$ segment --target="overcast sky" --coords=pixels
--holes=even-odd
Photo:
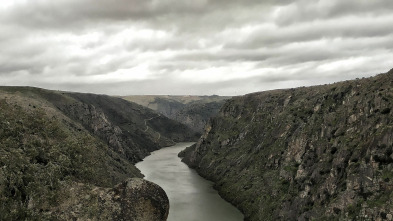
[[[120,95],[137,94],[155,94],[236,95],[279,88],[285,88],[328,83],[386,72],[393,67],[393,0],[190,0],[5,0],[0,5],[0,85],[27,85],[52,89]]]

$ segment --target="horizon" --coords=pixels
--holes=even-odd
[[[156,1],[120,0],[115,3],[105,0],[60,0],[55,2],[48,0],[27,1],[23,0],[11,0],[0,6],[0,84],[6,86],[18,85],[73,92],[103,94],[114,96],[139,95],[205,95],[236,96],[263,91],[320,85],[370,76],[386,72],[392,68],[393,52],[393,2],[384,0],[369,1],[365,0],[330,0],[314,1],[310,0],[280,1],[268,0],[264,1],[252,0],[239,1],[201,0],[186,2],[171,0]]]
[[[139,96],[152,96],[152,97],[156,96],[179,97],[205,97],[203,96],[210,97],[214,96],[225,97],[231,97],[242,96],[255,93],[267,92],[271,91],[280,90],[287,90],[301,88],[306,87],[315,87],[327,85],[331,85],[343,82],[352,81],[354,81],[362,79],[372,78],[382,74],[386,74],[391,71],[393,70],[393,68],[392,68],[385,72],[379,73],[364,77],[357,77],[353,79],[347,79],[339,81],[333,82],[329,82],[321,84],[307,85],[301,85],[296,87],[280,88],[275,88],[267,90],[256,91],[244,94],[235,95],[231,95],[209,94],[211,95],[205,94],[132,94],[120,95],[114,94],[96,93],[92,92],[74,91],[60,90],[34,86],[30,86],[26,85],[27,86],[19,85],[0,85],[0,87],[24,87],[41,89],[68,93],[94,94],[99,95],[104,95],[114,97],[119,97],[124,98],[122,97]]]

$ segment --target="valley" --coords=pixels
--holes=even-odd
[[[197,139],[196,134],[183,125],[171,120],[137,104],[128,102],[122,99],[103,95],[85,94],[46,90],[38,88],[24,87],[0,87],[0,202],[0,220],[20,220],[29,219],[49,220],[54,219],[67,220],[79,218],[84,219],[116,220],[121,219],[136,219],[147,214],[161,214],[161,219],[168,215],[169,204],[165,192],[158,186],[145,181],[137,181],[144,176],[134,165],[155,150],[183,141],[191,141]],[[148,211],[131,211],[126,208],[136,208],[141,199],[126,199],[127,195],[134,192],[146,196],[154,206]],[[153,194],[160,193],[160,198]]]
[[[48,90],[29,87],[0,87],[0,198],[2,205],[0,212],[0,220],[68,220],[72,219],[91,220],[167,220],[199,219],[206,220],[230,219],[215,214],[229,214],[235,220],[247,220],[391,220],[393,216],[393,111],[393,70],[373,77],[317,86],[259,92],[230,98],[214,96],[210,97],[137,97],[145,106],[134,103],[130,99],[100,95]],[[201,176],[212,182],[203,181],[195,172],[180,162],[180,158]],[[222,200],[219,195],[238,208],[241,212]],[[192,204],[203,205],[194,210],[183,207],[194,208]],[[183,205],[183,197],[191,200]],[[206,124],[198,127],[196,121]],[[207,210],[198,215],[207,204]],[[180,142],[197,142],[186,145]]]
[[[214,182],[221,196],[238,207],[245,215],[246,220],[391,220],[393,212],[393,90],[393,69],[387,73],[373,77],[341,82],[327,85],[261,92],[233,98],[226,102],[217,116],[210,119],[204,133],[196,144],[180,154],[189,166],[196,169],[200,175]]]
[[[393,221],[393,0],[243,0],[204,0],[190,1],[168,0],[60,0],[4,0],[0,6],[0,221],[277,221]]]
[[[181,221],[185,220],[192,221],[197,221],[201,220],[208,221],[222,220],[231,221],[239,221],[243,220],[243,215],[235,207],[224,200],[218,195],[217,191],[213,189],[213,183],[204,179],[182,162],[177,156],[180,151],[194,143],[178,143],[178,144],[155,151],[141,162],[137,163],[136,166],[145,175],[145,179],[153,182],[161,186],[168,195],[170,206],[168,221]]]
[[[201,135],[207,122],[208,122],[209,118],[213,116],[218,113],[221,107],[227,99],[232,98],[227,96],[219,96],[215,95],[211,96],[169,96],[161,95],[163,96],[147,95],[141,95],[137,96],[125,96],[121,98],[129,101],[134,102],[158,112],[167,117],[171,119],[181,123],[187,126],[192,130],[200,135]]]

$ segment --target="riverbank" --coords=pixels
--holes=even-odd
[[[202,178],[192,169],[185,164],[177,156],[180,151],[194,143],[179,143],[174,146],[163,148],[153,152],[141,162],[137,163],[136,166],[144,174],[146,179],[159,185],[164,189],[168,196],[170,203],[170,208],[168,221],[178,221],[183,220],[198,221],[202,220],[207,221],[221,220],[234,221],[238,221],[243,220],[243,214],[231,204],[227,202],[219,196],[217,191],[213,189],[213,183]]]

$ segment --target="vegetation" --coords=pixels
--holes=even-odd
[[[85,132],[76,133],[67,129],[55,118],[50,119],[40,108],[28,112],[18,105],[1,100],[0,105],[1,132],[0,137],[0,193],[2,205],[0,209],[0,220],[19,220],[38,216],[39,211],[47,211],[61,201],[64,196],[60,196],[61,189],[71,181],[90,183],[102,186],[109,186],[113,184],[107,178],[109,174],[106,156],[107,147]]]
[[[173,144],[175,139],[180,141],[188,138],[184,134],[193,134],[186,127],[165,117],[158,117],[157,122],[151,123],[144,121],[158,114],[139,105],[128,102],[123,99],[100,95],[71,93],[45,90],[37,88],[25,87],[0,87],[0,220],[66,220],[83,217],[89,219],[99,216],[112,218],[113,212],[111,208],[118,208],[106,188],[113,188],[117,184],[131,177],[142,177],[138,169],[133,165],[151,152],[163,146]]]
[[[285,90],[279,90],[256,93],[230,99],[223,106],[219,114],[210,121],[206,131],[196,145],[182,152],[183,160],[205,177],[212,180],[222,196],[242,210],[248,220],[291,220],[295,218],[307,220],[317,219],[321,217],[326,220],[349,219],[358,220],[367,217],[372,220],[382,218],[382,214],[393,215],[392,187],[393,183],[392,173],[393,165],[393,132],[391,108],[393,104],[393,71],[372,78],[341,82],[335,84]]]
[[[134,102],[149,108],[158,112],[169,118],[188,126],[192,130],[198,134],[198,139],[210,117],[216,115],[225,101],[231,97],[227,97],[212,95],[214,96],[129,96],[123,97],[123,99]]]

